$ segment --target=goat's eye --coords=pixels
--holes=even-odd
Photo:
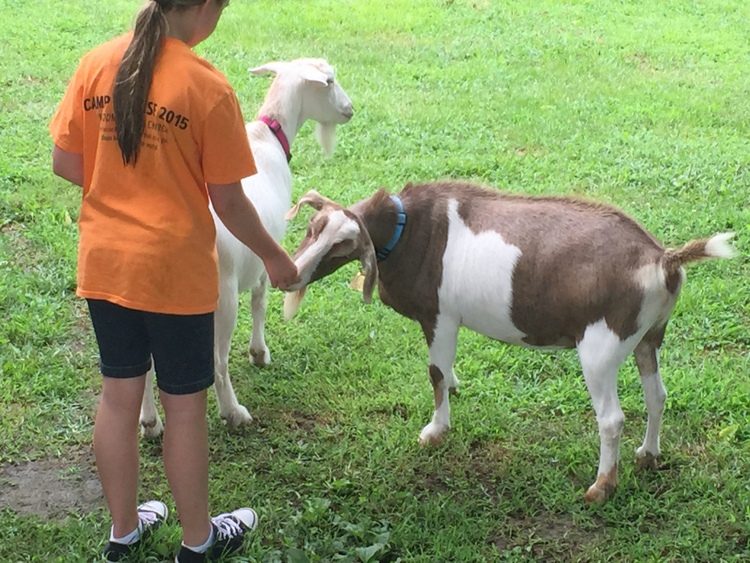
[[[334,81],[334,79],[332,78],[328,78],[327,81],[327,85],[329,86],[333,85]]]

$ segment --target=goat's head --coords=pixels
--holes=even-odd
[[[300,126],[307,118],[317,122],[316,137],[327,156],[332,153],[335,145],[335,127],[350,120],[353,115],[353,105],[348,95],[336,80],[334,68],[324,59],[303,58],[290,61],[279,61],[267,63],[250,70],[254,74],[262,74],[271,73],[276,75],[276,82],[283,85],[290,91],[299,91]]]
[[[365,278],[363,290],[363,298],[366,303],[370,303],[378,273],[376,255],[370,236],[361,219],[354,213],[311,189],[287,214],[287,219],[292,219],[303,205],[309,205],[317,209],[317,213],[310,219],[306,235],[294,254],[294,260],[300,274],[300,283],[289,289],[293,291],[285,296],[284,313],[287,319],[292,317],[298,309],[307,286],[317,280],[330,274],[346,264],[358,259],[361,263]]]

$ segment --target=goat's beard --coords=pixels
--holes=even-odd
[[[335,149],[336,141],[336,125],[332,123],[316,123],[315,136],[323,151],[326,157],[330,157]]]

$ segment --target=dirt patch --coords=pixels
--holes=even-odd
[[[597,540],[603,526],[599,527],[594,530],[583,528],[573,520],[572,516],[564,514],[543,513],[532,517],[525,516],[513,517],[509,521],[507,531],[490,540],[501,555],[520,547],[523,552],[532,554],[537,561],[576,561],[583,547]]]
[[[104,506],[102,489],[94,468],[93,455],[81,453],[62,459],[46,459],[3,466],[0,470],[0,509],[9,509],[18,514],[25,515],[35,515],[47,519],[57,520],[65,518],[68,514],[79,515]]]
[[[470,472],[487,490],[494,490],[498,482],[502,480],[503,476],[507,470],[506,466],[511,458],[512,453],[508,448],[498,442],[490,441],[474,441],[469,446],[468,456],[466,457]]]
[[[398,418],[405,421],[411,417],[410,409],[407,405],[397,402],[396,403],[376,406],[367,410],[367,416],[371,418],[375,418],[384,423],[389,421],[393,418]]]
[[[304,433],[308,433],[318,428],[330,425],[330,420],[327,420],[324,415],[306,413],[296,410],[279,413],[279,418],[287,428],[293,431],[300,431]]]

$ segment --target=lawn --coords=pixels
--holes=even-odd
[[[318,55],[329,59],[356,107],[353,120],[340,128],[336,153],[324,160],[307,124],[293,146],[294,199],[312,187],[345,204],[353,203],[383,186],[396,192],[407,182],[464,177],[515,193],[579,195],[622,207],[669,247],[727,230],[736,232],[737,259],[691,265],[662,350],[662,370],[668,394],[658,471],[637,471],[633,455],[645,432],[645,408],[633,360],[620,373],[620,395],[626,418],[618,489],[610,502],[587,507],[581,497],[595,477],[598,448],[597,426],[574,352],[543,353],[506,345],[462,331],[456,368],[463,386],[452,403],[453,427],[442,446],[420,449],[416,437],[433,412],[426,349],[418,326],[374,300],[369,306],[348,285],[357,268],[351,264],[311,288],[297,318],[283,322],[280,292],[272,292],[266,333],[274,363],[263,370],[249,364],[246,351],[251,327],[246,297],[229,366],[239,399],[253,412],[254,424],[238,432],[227,431],[210,402],[211,504],[217,511],[245,504],[257,508],[262,521],[239,561],[288,562],[358,561],[459,562],[500,561],[747,561],[750,557],[750,176],[749,4],[742,1],[613,1],[388,0],[379,3],[350,0],[232,1],[214,35],[196,50],[224,72],[238,92],[246,118],[253,118],[270,80],[248,75],[247,68],[272,60]],[[90,441],[100,379],[95,344],[83,304],[74,295],[79,189],[52,175],[47,124],[82,53],[130,27],[138,1],[0,0],[0,350],[0,561],[95,561],[110,527],[96,479]],[[160,443],[142,443],[142,497],[171,499],[160,463]],[[154,539],[149,561],[167,561],[179,542],[179,528],[173,520]],[[284,246],[292,250],[304,233],[306,212],[291,224]]]

